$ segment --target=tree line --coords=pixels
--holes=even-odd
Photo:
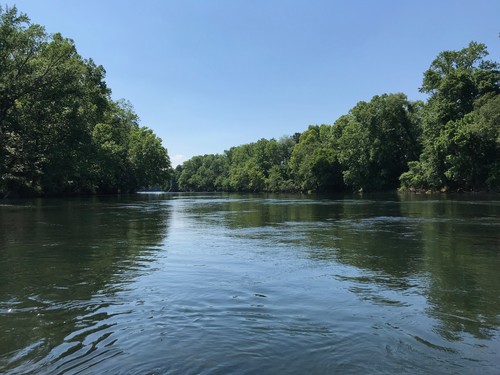
[[[111,100],[111,91],[106,85],[104,68],[79,55],[73,41],[58,34],[49,35],[42,26],[31,23],[28,17],[15,8],[0,8],[0,197],[12,195],[52,195],[130,192],[153,186],[179,191],[303,192],[378,191],[399,188],[421,190],[500,190],[500,64],[486,59],[488,53],[485,44],[473,42],[461,50],[441,52],[425,72],[420,91],[429,95],[426,101],[410,101],[404,93],[376,95],[369,102],[361,101],[333,124],[313,125],[303,132],[276,139],[263,139],[231,148],[222,154],[196,156],[172,170],[168,153],[152,130],[142,126],[130,103]]]
[[[185,191],[303,192],[376,191],[396,189],[443,191],[472,190],[500,190],[500,64],[486,59],[488,53],[485,44],[472,42],[460,51],[445,51],[440,53],[425,73],[420,91],[429,95],[427,101],[410,101],[404,93],[376,95],[368,102],[362,101],[331,125],[313,125],[303,132],[278,139],[261,139],[256,142],[233,147],[222,154],[195,156],[175,169],[170,189]]]
[[[133,192],[145,186],[162,185],[170,179],[171,167],[167,151],[152,130],[139,125],[139,120],[131,105],[124,100],[116,101],[111,99],[111,91],[106,85],[104,68],[79,55],[73,41],[58,34],[49,35],[42,26],[31,23],[28,17],[13,7],[0,8],[0,196],[51,195],[95,193]]]

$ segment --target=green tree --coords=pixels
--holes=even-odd
[[[421,91],[430,94],[423,116],[423,151],[418,161],[410,163],[410,170],[400,177],[403,188],[431,189],[468,188],[490,185],[495,180],[485,176],[495,172],[484,172],[485,165],[493,165],[498,156],[491,149],[492,140],[486,140],[487,135],[478,131],[478,114],[468,115],[484,106],[489,109],[498,102],[492,101],[487,107],[486,104],[491,98],[500,93],[500,64],[484,59],[488,54],[485,44],[471,42],[469,46],[459,51],[445,51],[439,54],[425,73]]]
[[[296,133],[297,136],[284,136],[277,141],[273,139],[269,142],[266,149],[266,153],[272,162],[267,171],[265,183],[265,190],[271,192],[291,192],[297,190],[291,178],[290,165],[290,159],[300,135]]]
[[[91,190],[90,175],[90,126],[102,116],[106,106],[108,91],[103,80],[104,70],[89,60],[82,59],[77,53],[73,42],[57,34],[49,37],[41,26],[31,25],[27,16],[19,13],[15,7],[0,11],[0,159],[0,170],[1,174],[0,191],[22,193],[59,193]]]
[[[334,144],[332,129],[331,125],[314,125],[309,127],[305,132],[301,133],[299,141],[293,150],[290,161],[290,166],[293,179],[298,190],[305,191],[338,191],[343,189],[342,175],[340,166],[337,156],[337,152],[334,148]]]
[[[15,7],[4,9],[0,7],[0,194],[67,194],[125,190],[129,191],[164,178],[169,167],[168,155],[152,132],[138,127],[137,117],[129,107],[112,102],[104,78],[105,70],[79,55],[72,40],[63,37],[59,34],[48,35],[42,26],[31,24],[27,15],[18,13]]]
[[[220,191],[224,189],[225,179],[227,177],[228,171],[227,158],[223,155],[206,155],[202,156],[196,156],[183,163],[179,177],[178,183],[181,190],[188,191]]]
[[[178,179],[179,189],[187,191],[246,191],[250,192],[267,191],[289,191],[293,190],[288,171],[288,162],[295,144],[293,137],[284,137],[279,140],[260,139],[256,142],[237,146],[225,151],[224,155],[210,155],[196,156],[185,162],[182,166]]]
[[[406,171],[408,162],[417,159],[420,151],[420,115],[422,104],[418,102],[410,102],[403,93],[374,96],[370,102],[360,102],[346,115],[340,118],[334,126],[336,133],[335,147],[339,149],[339,160],[343,169],[344,182],[356,190],[380,190],[393,189],[399,187],[399,176]]]
[[[171,173],[171,163],[167,151],[162,145],[161,139],[156,136],[152,130],[145,127],[141,127],[130,130],[129,141],[128,160],[130,168],[129,172],[132,177],[131,181],[130,191],[135,191],[139,189],[154,186],[163,187],[167,186]]]
[[[273,138],[272,140],[260,139],[259,141],[234,147],[225,152],[230,165],[227,183],[229,190],[236,191],[249,191],[254,192],[266,190],[266,182],[269,176],[269,172],[272,166],[280,163],[281,156],[277,142]]]
[[[94,161],[94,177],[96,188],[100,193],[113,193],[121,191],[128,191],[129,180],[128,175],[128,169],[129,167],[127,159],[129,143],[129,137],[131,130],[139,128],[138,120],[129,103],[122,101],[118,102],[111,102],[105,117],[102,123],[97,123],[92,131],[92,138],[95,150]]]
[[[432,144],[439,155],[443,155],[442,163],[444,176],[450,189],[476,190],[481,189],[497,189],[500,185],[499,175],[500,167],[500,95],[498,95],[488,101],[483,106],[459,119],[447,123]]]
[[[171,166],[167,151],[162,145],[160,139],[148,128],[139,126],[139,118],[135,113],[131,104],[122,100],[117,102],[110,102],[104,123],[99,123],[93,128],[92,135],[93,143],[96,150],[94,169],[94,177],[97,191],[105,193],[126,192],[132,192],[138,189],[154,186],[163,188],[170,184]]]

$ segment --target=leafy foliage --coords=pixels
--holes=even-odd
[[[220,191],[224,189],[225,179],[228,172],[228,168],[227,159],[222,155],[206,155],[204,156],[196,156],[183,164],[178,180],[179,188],[185,191]]]
[[[342,171],[338,159],[338,153],[334,148],[334,140],[331,126],[327,125],[316,126],[309,126],[308,130],[301,134],[298,142],[293,151],[290,162],[291,172],[297,187],[302,191],[333,191],[343,190],[344,186],[342,178]]]
[[[409,101],[403,93],[374,96],[369,102],[361,101],[332,125],[313,125],[303,132],[278,139],[261,139],[256,142],[233,147],[219,155],[196,156],[173,171],[166,150],[151,129],[139,126],[139,119],[128,102],[111,100],[103,68],[78,54],[73,41],[58,34],[48,35],[42,26],[31,24],[28,17],[14,8],[0,8],[0,195],[99,193],[131,192],[149,186],[191,191],[288,191],[388,190],[398,188],[447,190],[500,189],[500,64],[486,59],[488,53],[485,45],[473,42],[461,50],[441,52],[424,74],[421,91],[430,95],[426,103]]]
[[[339,120],[337,126],[341,129],[341,134],[336,143],[340,151],[339,159],[344,171],[344,182],[357,190],[382,190],[398,188],[399,182],[399,176],[406,171],[408,162],[412,161],[417,159],[420,151],[419,139],[420,135],[420,113],[421,103],[408,101],[404,94],[385,94],[381,96],[374,96],[370,102],[360,102],[345,116]]]
[[[104,80],[105,70],[90,60],[83,59],[77,52],[72,40],[64,38],[59,34],[48,35],[42,26],[31,24],[27,16],[19,13],[15,7],[5,9],[0,9],[0,195],[56,194],[131,191],[143,186],[161,183],[167,178],[170,167],[168,156],[159,139],[147,129],[139,127],[131,106],[113,102],[110,98],[110,92]]]
[[[295,141],[289,137],[284,137],[278,141],[262,139],[254,143],[233,147],[222,155],[212,155],[196,156],[185,162],[179,170],[179,175],[177,183],[180,190],[189,191],[244,191],[248,192],[265,191],[276,191],[293,190],[289,180],[287,162],[290,157]]]
[[[215,188],[206,183],[210,177],[202,178],[212,168],[205,163],[211,156],[196,157],[183,165],[179,188],[190,190],[275,191],[331,192],[345,189],[369,191],[394,189],[400,186],[404,189],[464,190],[485,189],[500,190],[500,64],[485,60],[488,52],[483,44],[472,42],[463,50],[441,52],[425,73],[421,91],[431,95],[426,103],[409,101],[404,93],[375,96],[368,102],[361,101],[345,115],[340,117],[333,125],[312,125],[305,131],[279,141],[262,139],[257,142],[234,147],[217,157],[224,161],[224,169],[216,174],[222,178]]]
[[[403,188],[428,189],[500,189],[498,178],[499,163],[498,130],[500,123],[498,115],[500,87],[500,64],[485,59],[488,53],[485,45],[472,42],[469,46],[459,51],[443,51],[434,61],[425,73],[421,90],[431,95],[424,109],[423,120],[423,150],[418,161],[410,163],[410,170],[400,177]]]

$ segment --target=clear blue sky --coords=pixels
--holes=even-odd
[[[114,0],[18,0],[2,2],[28,14],[33,22],[44,25],[49,33],[59,32],[74,40],[80,54],[104,66],[107,72],[106,80],[116,99],[125,98],[131,102],[144,125],[153,129],[167,147],[174,165],[194,155],[222,152],[230,147],[264,138],[276,138],[302,131],[312,124],[332,123],[361,100],[369,100],[375,94],[403,92],[411,99],[425,99],[418,91],[423,73],[440,51],[464,48],[471,40],[486,43],[492,60],[500,61],[500,0],[354,0],[350,1],[330,0],[146,0],[142,1]]]

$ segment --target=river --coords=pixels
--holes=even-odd
[[[499,374],[500,370],[500,195],[409,195],[397,194],[350,196],[241,195],[221,194],[165,194],[125,196],[0,201],[0,373],[19,374],[479,374]]]

